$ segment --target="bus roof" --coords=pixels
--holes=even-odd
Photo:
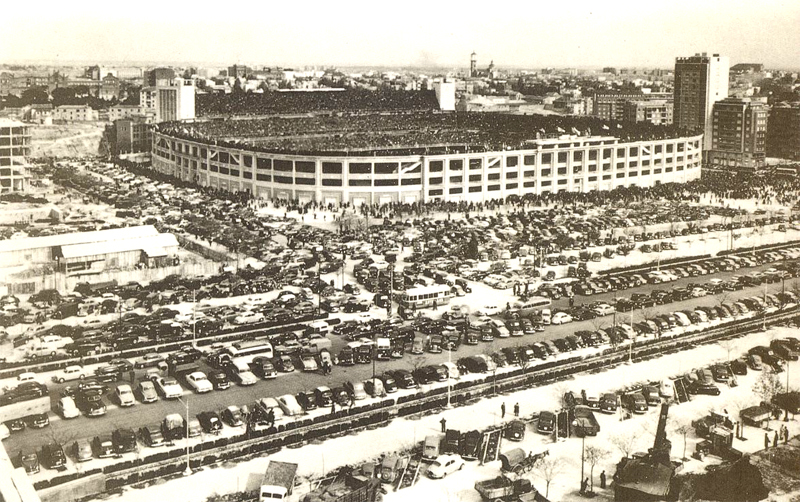
[[[409,296],[428,294],[442,292],[450,292],[450,286],[438,284],[436,285],[419,287],[407,289],[404,293]]]

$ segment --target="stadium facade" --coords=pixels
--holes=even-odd
[[[162,131],[153,131],[152,167],[159,172],[201,185],[229,191],[247,191],[264,199],[296,199],[302,202],[318,201],[324,204],[403,203],[438,200],[455,201],[485,201],[517,195],[563,192],[584,192],[634,186],[647,187],[670,182],[687,182],[701,177],[703,135],[628,142],[609,136],[562,136],[556,139],[539,139],[528,142],[523,149],[481,152],[410,155],[406,152],[396,155],[351,152],[344,154],[293,155],[282,153],[267,153],[246,145],[218,146],[213,139],[188,139]]]

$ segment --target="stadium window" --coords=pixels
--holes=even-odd
[[[351,162],[349,165],[349,174],[372,174],[372,164],[368,163],[360,163]]]
[[[459,194],[463,193],[463,188],[461,187],[453,187],[449,189],[449,193],[452,194]]]
[[[481,192],[482,190],[482,186],[470,186],[468,190],[470,193],[474,193]]]
[[[302,185],[314,185],[315,183],[315,179],[313,178],[308,178],[296,177],[295,180],[295,184]]]
[[[623,170],[625,167],[625,163],[623,162],[618,162],[616,168],[617,166],[617,170]]]
[[[238,170],[231,169],[230,172],[230,176],[237,177],[241,176],[240,175],[240,171]]]
[[[590,150],[589,153],[589,159],[590,161],[595,160],[597,160],[598,156],[598,150]]]
[[[252,167],[252,159],[253,159],[251,155],[244,155],[243,158],[243,162],[245,167]]]
[[[506,158],[506,167],[515,167],[518,165],[519,159],[517,156],[510,156]]]
[[[401,170],[402,174],[412,174],[421,173],[421,163],[416,163],[416,167],[411,168],[415,163],[402,162],[401,165]]]
[[[676,162],[679,163],[683,162],[684,157],[682,156],[677,156],[676,158]]]
[[[463,160],[459,159],[453,159],[449,161],[449,169],[452,170],[462,170],[463,168]]]
[[[396,179],[376,179],[374,182],[374,186],[397,186],[398,184],[398,180]]]
[[[612,156],[612,149],[604,149],[603,152],[603,159],[610,159]]]
[[[322,181],[322,185],[325,186],[342,186],[342,180],[340,179],[329,179],[323,178]]]
[[[589,165],[588,170],[590,172],[596,172],[597,170],[597,165],[593,164],[594,165]]]
[[[617,151],[617,157],[624,157],[625,155],[625,148],[618,148]]]
[[[568,180],[564,179],[559,179],[557,182],[558,185],[566,185]]]
[[[204,158],[207,157],[207,149],[203,148],[200,151],[200,156]]]
[[[271,169],[272,167],[272,160],[270,159],[261,158],[257,158],[257,168],[260,169]]]
[[[616,174],[616,178],[623,178],[625,177],[625,173],[624,172],[620,172]]]
[[[245,170],[242,174],[245,179],[252,179],[252,172],[246,171]]]
[[[552,170],[550,169],[542,169],[541,172],[541,176],[543,177],[547,177],[551,176]]]
[[[439,196],[443,195],[443,189],[431,189],[433,190],[429,190],[429,196]]]
[[[218,157],[219,162],[224,163],[230,163],[230,155],[226,152],[219,152]]]
[[[230,169],[225,167],[220,166],[219,171],[220,174],[229,175],[230,173]]]
[[[434,185],[438,185],[442,184],[444,178],[440,177],[429,178],[429,184]]]
[[[536,156],[534,155],[527,155],[523,157],[523,164],[526,166],[531,166],[536,164]]]
[[[450,183],[462,183],[463,181],[463,176],[451,176],[449,179]]]
[[[523,183],[523,188],[531,188],[536,186],[536,181],[527,181]]]
[[[630,168],[634,168],[638,167],[638,161],[630,161],[629,166]]]
[[[541,184],[542,187],[549,186],[553,185],[551,184],[553,183],[549,180],[545,180],[547,181],[542,181]]]
[[[654,151],[655,154],[661,153],[663,149],[663,146],[661,145],[656,145]]]
[[[206,163],[203,163],[200,165],[200,169],[205,171],[209,168],[208,167]]]
[[[552,162],[552,153],[543,153],[542,156],[542,164],[551,164]]]
[[[274,176],[274,180],[276,183],[287,184],[291,184],[293,183],[293,179],[292,177],[282,176]]]
[[[500,173],[491,173],[489,174],[488,175],[488,180],[491,181],[499,180],[500,178]]]
[[[443,169],[443,161],[439,160],[435,161],[431,161],[429,164],[429,172],[441,172]]]
[[[518,172],[507,172],[506,175],[506,179],[517,179],[518,177]]]
[[[405,186],[412,185],[419,185],[423,184],[421,178],[404,178],[402,179],[401,180],[401,185]]]
[[[643,160],[642,162],[642,166],[649,166],[650,164],[650,160]]]
[[[506,190],[514,189],[518,188],[518,183],[507,183],[506,186]]]
[[[273,164],[276,171],[291,172],[293,169],[293,162],[288,160],[275,159]]]
[[[322,162],[322,170],[323,174],[342,174],[342,163],[336,162]]]
[[[524,177],[527,178],[531,178],[536,176],[536,171],[534,170],[530,170],[528,171],[524,171]]]
[[[349,186],[371,186],[371,180],[367,179],[366,180],[358,179],[350,179],[349,182]]]
[[[475,174],[477,175],[470,175],[469,177],[469,181],[472,182],[478,182],[482,181],[482,176],[479,174]]]
[[[488,191],[499,191],[500,189],[500,185],[498,184],[494,185],[490,185],[487,187]]]
[[[684,169],[684,167],[680,165],[679,164],[676,168],[677,171],[683,171]]]
[[[567,152],[559,152],[558,155],[558,162],[561,163],[567,162],[568,155]]]
[[[312,173],[312,174],[316,172],[316,163],[309,161],[295,161],[295,171],[305,173]]]
[[[658,168],[654,169],[653,173],[656,174],[660,174],[662,173],[662,169]]]
[[[256,177],[257,181],[263,181],[267,182],[271,181],[271,175],[257,173]]]
[[[395,174],[398,172],[398,168],[399,164],[397,163],[375,163],[374,168],[374,174]]]
[[[666,147],[666,152],[668,153],[672,153],[673,151],[674,145],[672,144],[667,144]]]
[[[633,172],[629,172],[628,175],[630,177],[634,177],[638,176],[638,172],[636,171],[631,171]]]
[[[629,151],[630,152],[630,156],[638,156],[638,147],[631,147]]]
[[[685,144],[683,143],[678,143],[677,146],[677,152],[683,152],[685,148]]]
[[[469,164],[469,169],[481,169],[483,165],[483,159],[481,158],[472,158],[468,160]]]
[[[578,162],[582,161],[583,159],[583,152],[581,151],[574,151],[573,154],[573,161]]]
[[[661,165],[662,161],[662,159],[658,158],[654,160],[654,165]]]
[[[673,168],[671,167],[666,167],[665,172],[668,173],[673,172]]]
[[[573,174],[578,174],[582,173],[582,166],[573,166]]]
[[[596,182],[597,180],[597,176],[589,176],[588,178],[588,182]]]
[[[645,176],[650,175],[650,170],[642,170],[641,173],[642,176]]]
[[[565,167],[559,167],[557,170],[557,174],[560,175],[566,175],[567,171],[567,168]]]
[[[603,175],[602,179],[605,180],[610,180],[612,178],[611,175]]]

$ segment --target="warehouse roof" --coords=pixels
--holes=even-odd
[[[115,240],[93,243],[74,244],[61,247],[61,252],[64,259],[73,259],[117,253],[133,251],[145,251],[150,257],[159,256],[165,256],[167,253],[165,248],[178,247],[178,242],[176,238],[173,234],[159,234],[152,236],[146,236],[138,238]]]
[[[107,241],[137,238],[158,235],[156,228],[151,225],[140,226],[85,232],[71,233],[39,237],[31,237],[18,239],[0,240],[0,253],[48,247],[65,246],[77,244],[92,243]]]

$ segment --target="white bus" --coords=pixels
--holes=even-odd
[[[401,306],[407,309],[418,309],[446,305],[454,295],[449,285],[433,285],[408,289],[401,294],[398,300]]]
[[[526,317],[531,314],[542,309],[550,306],[552,302],[549,298],[537,296],[535,296],[528,299],[524,302],[515,302],[511,304],[511,310],[517,310],[521,316]]]
[[[232,358],[242,358],[249,361],[258,356],[269,358],[273,358],[273,348],[270,342],[265,340],[254,340],[250,341],[244,341],[236,342],[227,347],[225,350]]]

